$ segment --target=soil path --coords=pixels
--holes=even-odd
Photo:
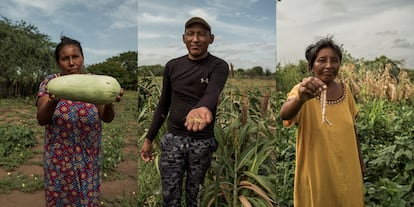
[[[138,149],[136,143],[136,137],[132,131],[136,127],[131,127],[131,131],[127,137],[125,137],[123,151],[123,160],[112,173],[110,172],[112,180],[102,180],[101,192],[103,207],[118,207],[117,201],[124,198],[131,198],[137,191],[137,163]],[[33,192],[23,192],[15,190],[7,194],[0,194],[0,207],[41,207],[45,206],[44,190],[37,190]],[[27,161],[22,165],[10,172],[0,167],[0,179],[10,175],[21,174],[29,176],[35,175],[38,177],[43,177],[42,159],[43,153],[43,137],[39,136],[38,139],[38,145],[33,148],[34,157]],[[4,115],[4,113],[14,113],[11,111],[5,111],[0,109],[0,114]]]

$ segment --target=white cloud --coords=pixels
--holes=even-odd
[[[123,52],[127,52],[122,50],[116,49],[100,49],[87,47],[83,47],[84,54],[85,58],[85,64],[88,64],[102,62],[111,57],[118,55]]]
[[[137,26],[137,13],[138,7],[137,0],[128,0],[121,2],[118,7],[109,14],[113,19],[113,23],[110,28],[129,28],[131,27],[136,28]]]
[[[139,19],[140,23],[144,24],[153,23],[170,23],[176,21],[171,18],[171,17],[159,15],[154,15],[150,13],[144,12],[140,13],[139,14]]]
[[[362,1],[356,0],[352,0],[345,2],[338,0],[329,0],[318,2],[310,0],[303,0],[301,1],[284,1],[278,2],[277,9],[277,61],[283,64],[295,63],[300,59],[304,59],[304,53],[306,46],[314,42],[319,38],[328,35],[333,35],[338,44],[343,44],[344,48],[357,58],[373,59],[382,55],[399,60],[402,56],[406,61],[408,67],[414,68],[414,48],[412,47],[414,42],[414,27],[410,27],[414,19],[414,2],[402,0],[389,1],[381,0],[368,0]]]
[[[221,0],[215,1],[194,1],[190,2],[179,0],[173,2],[168,0],[146,1],[139,1],[138,34],[139,65],[161,64],[165,64],[169,59],[184,55],[187,51],[181,39],[184,28],[184,24],[187,19],[193,16],[199,16],[205,19],[211,25],[213,34],[215,35],[214,43],[210,45],[209,49],[212,54],[222,58],[240,68],[250,68],[256,66],[260,66],[274,70],[275,66],[275,4],[271,1],[265,4],[260,1],[252,1],[248,0],[238,1],[225,1]],[[259,2],[263,4],[259,6]]]
[[[188,12],[189,16],[198,16],[205,19],[208,22],[213,22],[217,21],[216,18],[217,18],[216,14],[212,13],[201,8],[197,8],[193,9]]]

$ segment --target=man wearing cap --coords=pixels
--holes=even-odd
[[[181,205],[181,189],[184,175],[186,178],[186,207],[199,206],[202,186],[206,173],[211,164],[212,153],[217,150],[217,142],[214,136],[214,125],[216,118],[216,110],[219,96],[225,85],[229,71],[228,64],[223,60],[208,53],[208,47],[214,40],[210,25],[203,19],[199,17],[193,17],[186,22],[184,33],[182,37],[188,51],[186,55],[170,60],[165,67],[163,79],[163,86],[158,105],[154,114],[152,122],[141,150],[141,157],[145,162],[153,161],[152,148],[152,143],[164,121],[168,115],[167,132],[160,140],[161,155],[159,161],[162,183],[163,206],[173,207]]]

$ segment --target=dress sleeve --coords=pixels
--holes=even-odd
[[[299,91],[299,84],[295,85],[287,95],[287,100],[296,98],[298,95],[299,93],[298,89]],[[283,120],[283,123],[284,127],[290,127],[297,122],[297,114],[296,116],[289,120]]]
[[[39,90],[36,98],[35,105],[37,105],[37,100],[41,97],[47,94],[48,94],[47,87],[48,82],[53,79],[57,77],[59,75],[57,74],[52,74],[47,76],[46,76],[44,80],[40,83],[39,88]]]

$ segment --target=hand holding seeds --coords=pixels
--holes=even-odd
[[[321,94],[321,92],[322,92],[327,89],[327,87],[325,83],[321,80],[317,78],[313,77],[307,77],[309,78],[304,78],[300,84],[299,91],[299,95],[298,99],[303,102],[304,102],[317,96]]]
[[[184,124],[188,131],[192,131],[195,132],[203,130],[212,120],[212,114],[210,110],[206,107],[201,107],[193,109],[187,114],[186,119],[185,124]]]

